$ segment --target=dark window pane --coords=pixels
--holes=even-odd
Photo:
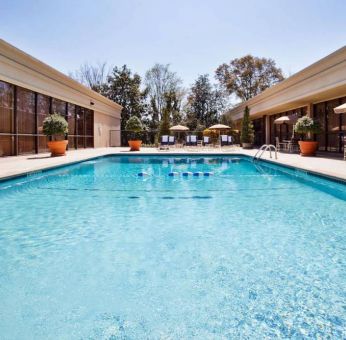
[[[38,152],[48,152],[47,141],[48,143],[48,138],[45,136],[39,136],[38,139]]]
[[[33,134],[35,133],[35,124],[36,126],[35,117],[35,96],[34,92],[18,87],[17,90],[17,113],[18,129],[18,133]]]
[[[80,135],[84,135],[84,108],[78,107],[77,108],[76,114],[77,126],[77,134]]]
[[[77,137],[72,136],[69,136],[68,139],[68,147],[71,151],[71,149],[75,149],[76,148],[75,139]]]
[[[75,109],[75,105],[69,103],[68,106],[68,134],[70,135],[74,135],[76,134],[75,129]]]
[[[339,105],[339,100],[335,100],[327,102],[326,108],[326,112],[328,121],[328,132],[339,132],[340,115],[334,113],[334,108]]]
[[[93,138],[94,137],[86,137],[86,147],[88,148],[92,148],[94,147]]]
[[[52,112],[60,114],[65,117],[66,115],[66,102],[62,101],[58,99],[53,98],[52,101]]]
[[[84,148],[85,147],[84,145],[84,141],[85,137],[78,136],[77,141],[79,150],[80,148]]]
[[[37,105],[38,125],[38,132],[41,133],[42,133],[43,123],[44,119],[49,115],[49,110],[50,102],[49,97],[46,96],[41,94],[38,94],[37,101]]]
[[[19,136],[18,139],[18,150],[19,154],[35,153],[35,138],[31,136]]]
[[[13,85],[0,81],[0,132],[5,133],[13,133],[14,129],[13,113],[14,99],[14,89]]]
[[[314,105],[314,118],[320,125],[323,131],[321,134],[316,134],[316,139],[319,143],[319,149],[321,150],[325,150],[326,146],[326,137],[325,130],[326,132],[325,119],[325,103],[321,103]]]
[[[93,136],[93,111],[88,109],[85,109],[85,125],[86,135]]]
[[[9,156],[14,155],[14,147],[13,138],[12,136],[0,135],[0,157],[3,156]]]

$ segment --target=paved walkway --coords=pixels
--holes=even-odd
[[[103,148],[79,150],[70,150],[65,157],[61,157],[51,158],[48,153],[42,154],[0,158],[0,179],[9,178],[18,175],[50,168],[60,165],[64,165],[89,159],[94,157],[112,154],[130,154],[128,147],[119,148]],[[272,159],[269,158],[269,152],[266,152],[263,158],[274,162],[280,164],[288,165],[321,174],[346,180],[346,161],[338,159],[329,158],[325,156],[317,157],[302,157],[296,154],[292,154],[278,153],[278,159],[274,160],[274,153]],[[174,148],[168,151],[159,151],[155,148],[143,148],[136,154],[175,154],[179,153],[190,154],[199,154],[203,153],[210,154],[240,154],[252,156],[256,153],[257,149],[249,150],[244,150],[238,147],[230,148],[225,147],[221,149],[217,148],[205,149],[190,148],[178,149]]]

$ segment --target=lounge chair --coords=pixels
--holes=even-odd
[[[203,136],[203,145],[205,146],[209,146],[211,144],[210,137],[208,136]]]
[[[197,146],[197,136],[195,135],[189,135],[191,136],[187,136],[186,139],[186,145],[189,146]]]
[[[228,137],[228,145],[233,145],[233,138],[230,134]]]
[[[220,144],[221,146],[225,146],[229,145],[228,142],[228,135],[221,135],[220,138]]]
[[[169,136],[168,143],[169,146],[174,146],[175,144],[175,136]]]
[[[161,138],[160,146],[168,146],[169,144],[169,136],[167,135],[162,135]]]

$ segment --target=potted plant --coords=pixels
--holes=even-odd
[[[135,116],[131,116],[133,117],[130,117],[126,124],[125,129],[130,132],[130,138],[128,141],[130,147],[130,151],[139,151],[141,146],[142,142],[140,139],[140,134],[143,130],[143,126],[139,118]]]
[[[243,118],[242,123],[241,133],[240,140],[244,149],[250,149],[253,147],[254,137],[254,131],[253,124],[250,119],[249,110],[248,106],[246,106],[245,109]]]
[[[299,118],[296,123],[294,129],[295,132],[301,135],[301,139],[298,143],[301,151],[301,156],[314,156],[318,148],[318,142],[310,139],[305,138],[311,138],[314,133],[320,133],[320,125],[311,118],[307,116],[302,116],[304,117]]]
[[[49,139],[48,143],[48,147],[51,152],[52,157],[65,155],[68,142],[67,140],[59,140],[59,136],[65,136],[68,132],[68,124],[64,117],[57,113],[53,113],[44,119],[43,124],[43,132]]]

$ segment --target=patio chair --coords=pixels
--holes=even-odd
[[[169,136],[167,135],[163,135],[162,134],[161,139],[160,145],[163,146],[168,146],[169,144]]]
[[[228,137],[228,145],[233,145],[233,138],[230,134]]]
[[[197,136],[195,135],[189,135],[191,136],[187,136],[186,141],[186,145],[189,146],[197,146]]]
[[[275,141],[276,145],[275,145],[277,149],[277,151],[281,151],[281,149],[286,149],[286,143],[280,142],[279,137],[275,137]]]
[[[220,138],[220,145],[223,146],[227,146],[228,144],[228,136],[226,135],[221,135]]]
[[[170,146],[174,146],[175,144],[175,136],[169,136],[168,145]]]
[[[203,136],[203,145],[205,146],[209,146],[211,144],[210,137],[208,136]]]

